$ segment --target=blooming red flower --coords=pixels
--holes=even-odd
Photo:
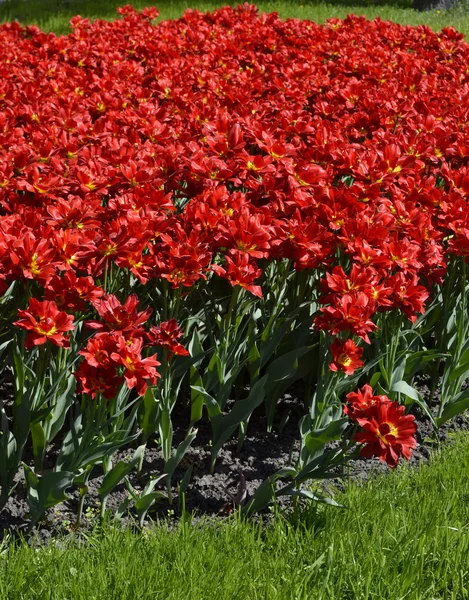
[[[16,326],[29,331],[25,344],[26,349],[30,349],[34,346],[42,345],[49,341],[58,346],[68,348],[69,344],[68,337],[63,334],[74,329],[73,320],[73,316],[59,310],[55,302],[47,300],[41,302],[34,298],[30,298],[27,310],[18,310],[18,315],[22,318],[14,322]]]
[[[92,277],[78,277],[74,271],[68,270],[63,273],[62,277],[56,275],[51,278],[46,286],[45,291],[46,299],[54,300],[60,308],[65,308],[72,311],[82,311],[86,309],[87,302],[91,302],[96,300],[104,295],[104,290],[100,287],[96,286]]]
[[[218,275],[228,280],[232,286],[238,285],[258,297],[262,299],[262,288],[253,282],[262,275],[262,270],[258,268],[249,255],[243,252],[236,252],[232,254],[233,259],[226,255],[225,258],[226,269],[220,265],[212,265],[212,270]]]
[[[80,365],[74,375],[78,382],[78,393],[87,394],[94,400],[97,394],[101,394],[106,399],[113,399],[117,394],[125,379],[117,374],[115,366],[105,368],[95,367],[84,361]]]
[[[363,339],[367,344],[371,343],[368,334],[373,331],[378,327],[369,319],[374,312],[375,306],[373,301],[363,292],[359,292],[353,295],[346,294],[337,298],[334,306],[329,306],[321,308],[322,316],[317,317],[315,323],[318,328],[327,330],[333,335],[346,330],[355,335]]]
[[[401,309],[404,314],[414,323],[417,319],[416,313],[423,313],[425,309],[425,302],[428,298],[430,294],[424,286],[418,284],[418,277],[415,275],[409,277],[402,273],[397,273],[389,279],[389,284],[393,291],[392,298],[394,307]]]
[[[174,289],[181,286],[190,287],[200,279],[207,279],[204,270],[210,261],[211,255],[206,241],[197,230],[192,230],[189,235],[179,227],[170,235],[162,233],[160,237],[162,244],[156,244],[149,247],[150,252],[156,256],[155,274],[159,272],[159,276],[169,281]]]
[[[135,387],[139,395],[144,395],[147,388],[147,382],[151,383],[151,385],[155,385],[157,380],[160,375],[155,368],[161,364],[154,357],[150,357],[142,359],[141,352],[143,345],[143,341],[141,338],[135,339],[129,343],[121,336],[117,339],[117,351],[111,354],[112,360],[116,363],[124,366],[124,377],[128,388],[131,389]]]
[[[347,403],[344,407],[344,412],[348,415],[351,420],[355,420],[366,415],[368,410],[373,406],[391,401],[386,395],[374,395],[370,384],[366,384],[356,392],[349,393],[346,397]]]
[[[353,340],[349,339],[344,342],[338,339],[335,339],[331,346],[331,350],[333,359],[329,366],[332,371],[344,371],[346,375],[352,375],[356,369],[360,368],[364,364],[361,359],[364,349],[356,346]]]
[[[262,215],[250,211],[248,207],[242,207],[237,215],[235,215],[228,221],[227,226],[220,227],[221,233],[217,240],[220,246],[231,248],[232,252],[241,251],[246,253],[255,258],[262,258],[268,255],[267,251],[270,246],[270,227],[263,222]]]
[[[366,416],[356,419],[362,430],[355,434],[354,438],[358,443],[363,444],[360,450],[360,455],[366,457],[377,456],[382,462],[386,462],[392,468],[396,467],[401,455],[409,461],[413,449],[417,447],[415,436],[417,428],[414,415],[405,415],[405,407],[395,402],[381,402],[370,407],[367,411]]]
[[[88,364],[96,368],[107,369],[111,366],[111,354],[117,350],[117,338],[114,332],[105,332],[101,333],[98,333],[89,340],[85,349],[78,353],[83,356]]]
[[[188,356],[189,352],[183,345],[177,342],[183,335],[183,331],[178,325],[176,319],[172,319],[168,321],[160,323],[159,327],[152,326],[149,331],[145,333],[145,338],[149,346],[159,346],[165,348],[170,351],[171,354],[183,356]]]
[[[55,274],[56,269],[59,264],[56,260],[56,254],[48,239],[36,239],[31,232],[26,232],[20,239],[13,242],[10,257],[14,272],[21,273],[22,276],[28,279],[36,279],[40,281],[46,281]]]
[[[149,308],[141,312],[137,312],[138,298],[135,294],[130,295],[124,304],[121,304],[117,298],[112,294],[108,294],[102,298],[98,298],[92,302],[94,307],[103,321],[86,321],[86,326],[92,329],[98,330],[128,332],[133,331],[134,336],[137,332],[144,332],[139,326],[147,321],[153,309]]]
[[[333,302],[338,295],[342,295],[354,293],[361,291],[366,293],[367,295],[371,295],[373,286],[376,285],[378,279],[376,270],[372,268],[367,268],[360,265],[353,264],[349,277],[346,275],[342,267],[337,266],[333,268],[332,273],[326,273],[326,281],[322,281],[321,287],[327,293],[321,297],[321,302],[328,304]]]

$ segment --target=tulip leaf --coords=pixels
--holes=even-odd
[[[296,474],[296,470],[291,467],[284,467],[263,481],[254,493],[252,497],[243,508],[243,512],[250,515],[267,507],[275,499],[276,495],[275,485],[277,480],[287,478],[293,478]]]
[[[453,417],[462,413],[469,409],[469,387],[457,394],[450,402],[448,402],[445,406],[441,416],[436,419],[437,426],[440,426]]]
[[[191,426],[200,420],[203,416],[204,396],[198,389],[203,389],[203,382],[201,377],[198,371],[195,367],[191,367],[190,370],[191,405],[191,411],[190,424]]]
[[[74,473],[63,471],[59,472],[53,471],[47,473],[39,477],[28,465],[23,463],[24,472],[28,497],[28,504],[31,511],[33,524],[37,521],[46,510],[63,501],[69,499],[65,491],[73,484],[74,478]]]
[[[221,414],[221,410],[219,405],[217,402],[203,387],[191,385],[191,389],[200,394],[204,401],[210,419],[212,420],[216,416]]]
[[[348,418],[345,417],[340,419],[332,421],[322,428],[309,431],[303,438],[303,443],[312,456],[319,449],[325,446],[329,442],[340,439],[345,429],[349,422]]]
[[[222,445],[229,439],[236,429],[242,422],[247,420],[255,409],[261,404],[265,396],[265,386],[268,376],[264,376],[255,383],[246,399],[236,402],[232,410],[227,414],[220,414],[215,416],[211,419],[214,437],[211,455],[211,468],[213,469],[218,452]]]
[[[402,380],[393,384],[391,391],[401,393],[403,394],[412,401],[414,401],[422,410],[427,416],[430,420],[435,428],[437,427],[437,423],[427,404],[422,397],[419,392]]]
[[[193,430],[195,431],[190,432],[186,438],[179,444],[176,450],[169,460],[166,461],[164,469],[165,473],[170,478],[181,461],[195,438],[198,430]]]
[[[130,473],[134,467],[138,464],[142,457],[145,449],[145,444],[138,447],[130,461],[120,461],[104,476],[103,481],[98,491],[99,496],[103,499],[107,497],[111,493],[124,477]]]

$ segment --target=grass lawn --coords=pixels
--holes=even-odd
[[[435,454],[430,464],[414,470],[404,467],[388,475],[379,475],[365,485],[352,485],[338,497],[348,508],[312,506],[302,513],[298,524],[280,517],[269,526],[242,523],[239,519],[202,525],[181,524],[174,531],[162,526],[149,529],[142,535],[110,529],[80,538],[62,538],[42,549],[4,544],[0,557],[0,599],[79,600],[115,600],[174,599],[209,600],[257,599],[358,600],[364,599],[391,600],[469,599],[469,434],[456,435],[454,444]]]
[[[255,2],[262,11],[269,12],[276,11],[284,18],[291,17],[323,22],[328,18],[335,17],[343,18],[348,14],[352,13],[373,18],[379,16],[383,19],[412,25],[425,24],[437,30],[451,25],[464,33],[469,34],[469,14],[467,0],[462,0],[459,6],[451,11],[433,11],[424,14],[411,9],[411,0],[399,0],[386,2],[382,0],[332,0],[332,2],[316,2],[309,0],[286,1],[276,0]],[[65,33],[69,30],[68,23],[71,17],[77,14],[91,18],[114,19],[116,15],[115,8],[128,3],[139,9],[154,4],[161,12],[161,19],[178,18],[187,7],[196,7],[202,11],[212,10],[217,7],[229,4],[235,5],[239,2],[204,0],[197,1],[185,0],[133,0],[129,2],[125,0],[6,0],[0,7],[0,22],[16,19],[23,23],[33,23],[39,25],[43,30]]]

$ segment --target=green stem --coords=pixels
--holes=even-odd
[[[130,294],[130,289],[131,273],[130,269],[127,269],[125,275],[125,282],[124,287],[125,299],[126,297],[127,299]]]
[[[461,257],[462,264],[461,267],[461,283],[460,281],[461,289],[461,304],[460,317],[458,320],[458,337],[456,357],[458,361],[459,360],[461,348],[465,339],[464,331],[465,327],[466,315],[466,306],[467,302],[466,293],[466,262],[465,257]]]
[[[104,275],[104,286],[103,286],[106,293],[108,293],[107,284],[108,280],[108,276],[109,262],[107,258],[106,258],[105,262]]]
[[[296,297],[295,308],[297,308],[303,301],[305,297],[305,293],[307,284],[308,277],[308,273],[306,269],[305,269],[298,272],[298,283],[296,289]]]
[[[168,476],[166,479],[166,485],[168,500],[168,504],[172,506],[173,500],[171,485],[171,477]]]
[[[144,444],[144,449],[141,454],[139,460],[137,468],[137,472],[136,475],[138,479],[141,477],[143,468],[144,458],[145,458],[146,442]]]
[[[225,345],[228,346],[228,342],[229,334],[232,328],[232,323],[233,313],[241,290],[240,286],[234,286],[232,292],[232,294],[227,314],[224,320],[223,332],[225,336]]]
[[[455,260],[453,257],[450,261],[447,273],[442,289],[442,296],[443,318],[437,321],[435,328],[435,347],[442,352],[447,351],[447,347],[444,332],[444,326],[448,323],[449,315],[451,312],[451,298],[454,286],[455,272],[456,274],[455,264]]]
[[[163,278],[163,321],[167,321],[168,320],[169,308],[169,285],[167,280]]]
[[[170,316],[177,319],[179,306],[180,305],[181,295],[181,287],[177,287],[175,291],[174,296],[174,300],[171,304]]]
[[[77,518],[75,523],[75,527],[78,528],[81,526],[83,511],[85,498],[88,492],[88,487],[87,485],[91,471],[88,467],[83,483],[80,488],[79,494],[80,494],[79,502],[77,512]]]
[[[400,341],[400,331],[401,323],[402,319],[400,314],[397,311],[393,312],[390,320],[391,324],[390,338],[390,349],[388,354],[387,352],[388,360],[387,368],[388,382],[388,386],[390,386],[392,382],[393,377],[394,367],[396,356]]]
[[[38,349],[38,355],[35,372],[35,381],[33,387],[31,411],[37,409],[41,404],[42,397],[45,381],[45,376],[47,368],[47,363],[50,356],[50,347],[42,345]]]

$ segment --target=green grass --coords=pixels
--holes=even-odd
[[[331,17],[343,18],[348,14],[352,13],[372,18],[379,16],[383,19],[411,25],[426,24],[437,30],[452,25],[465,34],[469,34],[469,14],[467,8],[467,0],[463,0],[461,4],[451,11],[431,11],[427,13],[421,13],[411,9],[411,0],[357,0],[333,0],[325,2],[307,0],[285,1],[276,0],[255,2],[261,10],[266,12],[277,11],[282,18],[292,17],[322,22]],[[116,17],[115,7],[128,3],[128,0],[8,0],[0,6],[0,22],[16,19],[25,24],[36,24],[46,31],[53,31],[57,33],[65,33],[69,31],[68,23],[71,17],[77,14],[91,18],[101,18],[110,20]],[[161,10],[161,19],[178,18],[187,7],[195,7],[204,11],[228,4],[237,4],[237,1],[227,2],[211,0],[192,1],[188,0],[133,0],[129,3],[138,8],[154,4]]]
[[[228,522],[210,522],[198,526],[183,524],[171,531],[163,525],[149,529],[142,535],[110,529],[91,535],[87,539],[63,538],[41,549],[6,544],[0,558],[0,599],[5,600],[142,600],[151,599],[232,600],[237,599],[372,600],[462,600],[469,597],[469,434],[458,434],[453,445],[434,457],[430,464],[415,470],[403,468],[388,475],[377,476],[366,485],[353,485],[340,497],[348,509],[315,506],[307,509],[296,524],[281,517],[267,527],[234,519]]]

